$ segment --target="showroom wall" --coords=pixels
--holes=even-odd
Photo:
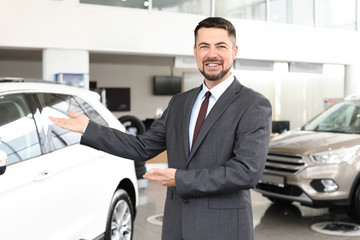
[[[250,70],[234,70],[235,75],[241,83],[260,92],[269,99],[273,107],[273,120],[289,120],[291,128],[299,127],[304,123],[326,107],[325,101],[329,99],[338,99],[344,97],[344,65],[324,64],[321,72],[317,73],[295,72],[289,72],[288,64],[283,62],[278,62],[274,64],[274,69],[270,71]],[[130,88],[130,111],[122,112],[113,112],[115,116],[119,117],[125,115],[135,115],[141,119],[154,118],[157,110],[166,108],[171,96],[155,96],[153,93],[153,87],[152,83],[154,75],[163,75],[168,76],[172,73],[176,76],[184,76],[185,85],[183,86],[187,89],[200,85],[202,81],[202,76],[198,73],[196,69],[183,69],[171,67],[171,63],[168,58],[155,58],[147,57],[147,60],[138,60],[146,57],[134,57],[129,61],[130,57],[119,57],[116,63],[103,63],[97,61],[90,64],[90,71],[91,81],[96,81],[98,88],[114,87],[117,88]],[[41,78],[42,70],[40,61],[0,61],[0,76],[22,77]]]
[[[115,116],[119,117],[126,114],[135,115],[141,119],[154,118],[157,109],[165,109],[171,97],[169,96],[154,96],[152,84],[154,75],[163,75],[167,76],[171,75],[171,67],[162,65],[146,65],[146,63],[140,64],[108,63],[90,63],[90,81],[96,81],[98,88],[108,87],[123,88],[130,88],[130,95],[131,111],[121,112],[114,112]],[[0,76],[13,77],[24,77],[42,79],[42,61],[28,61],[0,60]],[[181,77],[182,72],[183,71],[174,69],[173,74]]]
[[[42,79],[42,62],[38,61],[32,61],[26,60],[28,61],[10,60],[0,60],[0,77],[19,77],[38,78]]]
[[[153,117],[157,108],[165,108],[170,97],[152,95],[151,78],[155,75],[170,75],[173,69],[174,75],[181,76],[196,69],[179,69],[169,64],[152,64],[100,61],[92,61],[92,54],[109,54],[155,57],[191,57],[193,53],[193,30],[196,24],[205,17],[201,15],[94,5],[80,4],[78,0],[6,0],[0,2],[0,44],[0,49],[29,50],[43,51],[43,49],[76,49],[90,51],[90,81],[97,81],[99,87],[131,87],[131,111],[125,113],[135,115],[143,119]],[[300,89],[307,89],[306,94],[320,94],[312,90],[310,86],[318,87],[322,85],[336,89],[336,93],[318,95],[316,111],[323,107],[323,98],[338,98],[359,89],[360,68],[357,64],[360,60],[359,31],[323,28],[308,26],[229,18],[234,24],[237,30],[239,50],[237,59],[266,60],[287,64],[296,62],[340,65],[345,70],[345,74],[336,74],[336,85],[329,77],[323,78],[321,74],[297,75],[294,79],[294,73],[285,72],[281,75],[274,74],[280,81],[283,93],[280,100],[274,88],[279,88],[278,82],[273,83],[273,73],[268,72],[260,79],[253,74],[244,76],[242,81],[268,96],[274,107],[274,120],[281,120],[294,117],[291,113],[292,106],[304,106],[300,110],[302,119],[297,118],[293,121],[302,122],[312,116],[315,111],[310,105],[314,102],[308,100],[305,106],[304,99],[292,96],[304,96],[304,91],[295,92]],[[42,77],[41,72],[42,65],[41,60],[33,61],[2,60],[0,50],[0,75],[11,76]],[[317,78],[323,81],[320,85],[313,79]],[[123,113],[116,112],[117,117]]]
[[[160,75],[169,76],[171,73],[171,68],[167,66],[132,65],[118,64],[110,64],[94,63],[90,65],[90,75],[92,81],[98,81],[98,88],[107,87],[129,87],[131,96],[130,100],[131,106],[130,112],[113,112],[118,117],[125,114],[135,115],[141,119],[154,118],[156,113],[157,109],[165,110],[171,97],[169,96],[153,96],[153,77],[156,75]]]
[[[282,121],[290,121],[290,129],[300,128],[306,122],[329,106],[325,103],[330,100],[337,100],[344,97],[344,65],[326,64],[322,65],[321,71],[315,72],[299,72],[289,71],[289,67],[288,63],[282,62],[275,62],[272,71],[237,70],[233,71],[241,83],[260,92],[270,100],[273,108],[273,120]]]

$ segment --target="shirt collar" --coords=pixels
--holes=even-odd
[[[215,98],[215,100],[219,100],[218,99],[232,83],[234,80],[234,75],[231,73],[229,77],[225,80],[215,86],[210,90],[207,87],[205,83],[206,82],[203,82],[202,87],[202,89],[199,94],[200,96],[204,97],[207,91],[209,91],[211,92],[211,96]]]

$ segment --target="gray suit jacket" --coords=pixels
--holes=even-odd
[[[81,143],[116,155],[140,161],[144,161],[155,156],[161,152],[167,150],[169,168],[176,168],[176,187],[171,187],[167,189],[162,236],[163,240],[253,240],[252,208],[249,189],[256,185],[264,169],[270,136],[271,106],[268,100],[260,94],[241,85],[236,79],[218,100],[208,115],[190,153],[188,131],[192,107],[201,87],[174,96],[160,119],[154,122],[149,130],[141,136],[134,137],[90,122],[82,138]]]

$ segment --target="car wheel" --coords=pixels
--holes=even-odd
[[[128,115],[124,115],[126,116],[119,117],[118,119],[121,123],[125,125],[129,123],[131,125],[129,126],[134,126],[137,130],[137,135],[139,135],[143,134],[146,130],[146,128],[143,122],[138,118],[134,116]]]
[[[108,215],[105,234],[105,240],[132,240],[133,230],[134,210],[129,195],[122,189],[118,189],[115,193],[112,199],[111,204]]]
[[[353,197],[351,206],[348,210],[348,216],[353,219],[359,221],[360,219],[360,184],[358,184]]]
[[[143,122],[138,118],[134,116],[128,115],[124,115],[126,116],[119,117],[118,119],[126,128],[131,127],[135,127],[137,130],[137,135],[139,135],[143,134],[146,130],[146,128]],[[140,162],[134,161],[135,168],[136,174],[137,179],[142,179],[144,174],[146,173],[146,171],[145,162]],[[130,127],[129,125],[130,123]]]

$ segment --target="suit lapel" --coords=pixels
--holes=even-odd
[[[189,156],[190,152],[189,133],[189,126],[192,109],[193,106],[195,102],[197,96],[201,90],[203,86],[199,86],[201,87],[196,88],[189,92],[189,96],[187,97],[186,98],[184,106],[184,112],[182,124],[183,124],[183,132],[184,144],[184,148],[186,156]]]
[[[192,157],[209,131],[216,121],[238,96],[239,90],[240,92],[241,85],[236,78],[233,82],[228,88],[221,96],[215,104],[209,113],[204,122],[201,128],[196,140],[194,144],[187,162],[187,164],[189,163]],[[187,122],[187,127],[189,126],[189,122],[190,116]],[[189,145],[189,141],[187,138],[187,142]]]

